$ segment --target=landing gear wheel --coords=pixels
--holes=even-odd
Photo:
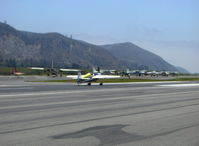
[[[88,86],[91,86],[91,83],[89,81]]]
[[[98,84],[101,86],[104,84],[102,83]]]

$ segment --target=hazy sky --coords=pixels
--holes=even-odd
[[[192,72],[199,72],[199,0],[0,0],[0,21],[2,22],[6,20],[8,24],[18,29],[23,30],[37,32],[58,32],[66,35],[70,35],[72,34],[75,39],[82,39],[82,40],[97,44],[101,44],[123,42],[129,41],[157,54],[164,58],[165,60],[174,65],[183,67]]]

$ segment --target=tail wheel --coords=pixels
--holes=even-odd
[[[99,85],[102,86],[103,85],[102,81]]]
[[[89,81],[88,86],[91,86],[91,83]]]

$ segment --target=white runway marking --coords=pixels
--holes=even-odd
[[[199,83],[195,83],[197,84],[172,84],[164,85],[160,85],[158,86],[171,87],[197,87],[198,86],[199,88]]]

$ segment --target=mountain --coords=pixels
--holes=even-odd
[[[169,71],[178,71],[178,69],[164,60],[159,56],[153,53],[139,47],[129,42],[125,42],[127,43],[123,43],[104,45],[100,47],[106,48],[109,51],[122,62],[126,62],[124,63],[131,69],[145,69],[150,70]]]
[[[35,33],[17,30],[9,25],[4,23],[0,23],[0,66],[36,66],[51,67],[51,61],[53,60],[56,68],[57,67],[82,68],[86,69],[91,68],[94,66],[99,66],[105,68],[114,68],[118,69],[122,67],[119,60],[115,57],[107,50],[99,46],[80,41],[66,37],[58,33]]]
[[[55,67],[72,68],[76,68],[89,69],[93,67],[99,67],[107,69],[116,69],[125,70],[126,68],[133,69],[163,70],[170,71],[178,71],[175,67],[165,61],[160,57],[131,43],[125,43],[106,45],[100,46],[95,45],[79,40],[72,39],[62,35],[58,33],[36,33],[18,30],[14,28],[7,24],[0,22],[0,66],[4,66],[13,67],[17,66],[26,67],[30,66],[45,67],[50,67],[52,59],[54,61]]]

